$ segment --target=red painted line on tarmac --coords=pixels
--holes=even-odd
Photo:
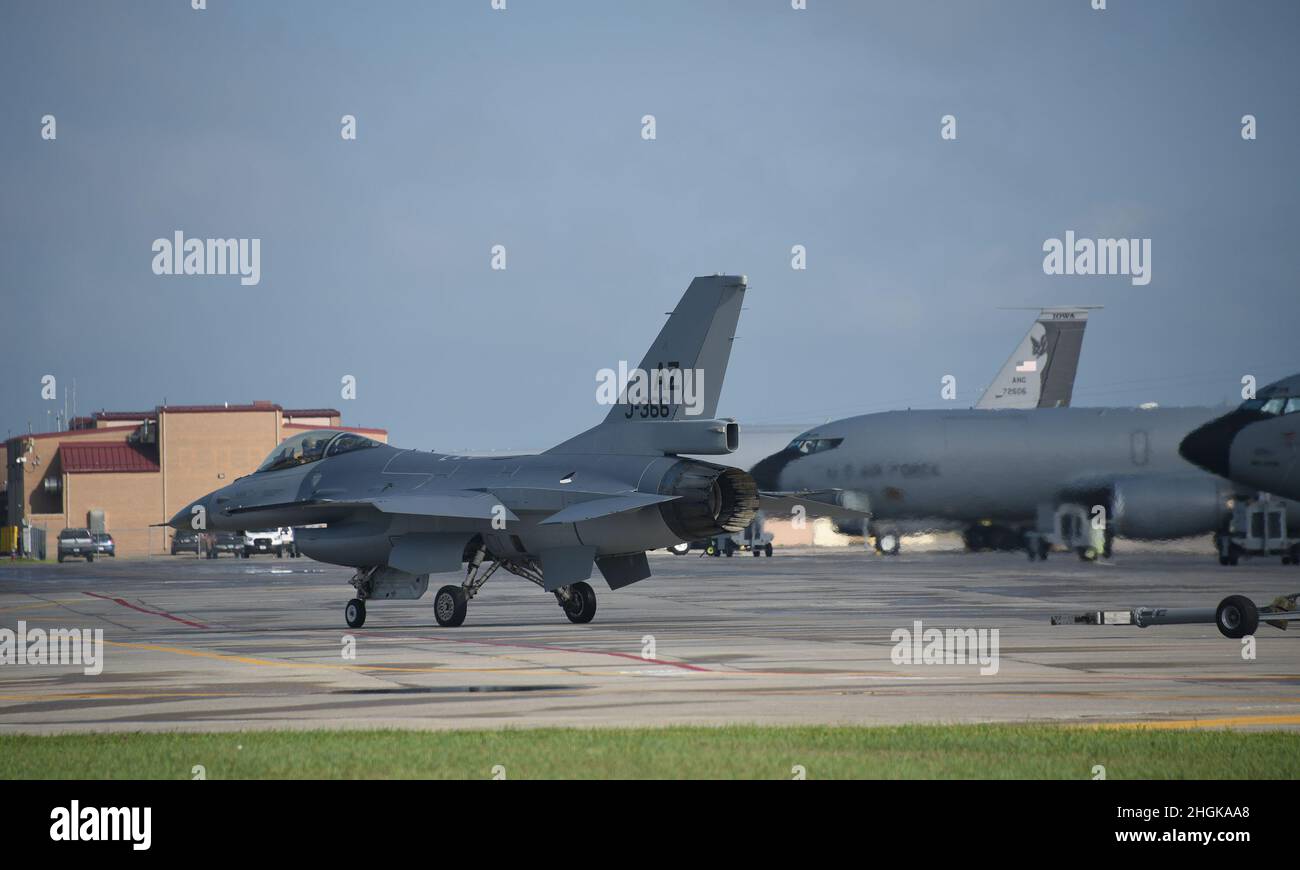
[[[124,599],[107,596],[92,592],[83,592],[85,595],[112,602],[146,614],[164,617],[194,628],[205,629],[212,628],[205,624],[185,619],[163,611],[150,610],[131,603]]]
[[[671,667],[696,672],[712,672],[709,668],[678,662],[644,657],[629,653],[601,650],[561,647],[546,645],[499,641],[476,640],[414,635],[404,635],[404,637],[433,641],[499,647],[587,654],[624,658],[637,662]],[[374,634],[370,632],[354,632],[361,634]],[[376,634],[375,636],[390,636]]]

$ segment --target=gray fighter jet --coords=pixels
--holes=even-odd
[[[313,430],[283,442],[257,470],[183,508],[168,524],[176,529],[201,528],[217,531],[284,526],[319,526],[295,531],[299,551],[315,559],[358,569],[350,582],[357,592],[344,611],[349,627],[362,626],[370,599],[420,599],[432,573],[466,570],[463,583],[441,587],[433,599],[437,623],[455,627],[464,621],[468,604],[489,577],[502,568],[554,594],[570,621],[583,624],[593,619],[597,600],[588,580],[595,565],[613,590],[651,576],[645,551],[744,529],[760,506],[760,495],[749,473],[678,454],[725,455],[738,448],[737,423],[714,418],[746,286],[744,277],[712,276],[693,280],[643,360],[609,400],[613,406],[604,422],[538,455],[480,458],[397,449],[349,432]]]
[[[1243,402],[1237,409],[1198,428],[1183,439],[1179,448],[1181,455],[1191,463],[1240,485],[1291,499],[1300,500],[1300,404],[1300,375],[1293,375],[1259,390],[1254,398]]]

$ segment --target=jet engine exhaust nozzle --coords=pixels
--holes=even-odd
[[[660,494],[679,496],[674,500],[660,505],[661,514],[668,527],[683,540],[695,540],[742,531],[752,522],[758,510],[759,496],[757,484],[749,474],[741,470],[695,461],[682,461],[669,470],[660,487]]]

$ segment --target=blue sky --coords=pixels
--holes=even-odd
[[[640,357],[692,275],[738,271],[752,282],[720,410],[747,423],[806,422],[888,408],[940,406],[940,378],[956,375],[961,406],[971,404],[1027,328],[1030,315],[1003,306],[1101,303],[1084,344],[1076,405],[1235,402],[1243,373],[1265,381],[1298,371],[1300,180],[1295,171],[1298,5],[1113,0],[1099,13],[1086,0],[880,3],[813,0],[799,13],[784,0],[740,2],[529,2],[368,3],[213,0],[199,13],[186,2],[4,2],[0,32],[0,247],[1,432],[47,428],[41,375],[77,384],[78,411],[265,399],[291,406],[339,406],[347,423],[388,427],[396,444],[426,448],[542,448],[597,422],[595,371]],[[231,277],[155,277],[150,244],[180,229],[190,236],[261,238],[262,282],[247,288]],[[1152,238],[1152,282],[1043,275],[1041,244],[1072,229],[1083,236]],[[358,140],[340,139],[341,115],[357,116]],[[506,245],[508,269],[490,270],[491,245]],[[1258,117],[1258,140],[1241,140],[1240,117]],[[942,115],[956,115],[958,139],[940,140]],[[793,244],[807,246],[808,269],[789,268]],[[58,139],[42,141],[40,118],[56,115]],[[657,116],[657,140],[640,139],[644,114]],[[340,378],[357,377],[357,399],[342,400]]]

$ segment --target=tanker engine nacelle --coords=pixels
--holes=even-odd
[[[1214,532],[1223,526],[1230,515],[1229,501],[1232,495],[1230,485],[1208,477],[1170,475],[1126,478],[1117,481],[1112,485],[1110,509],[1115,532],[1122,537],[1146,540],[1175,539]]]

